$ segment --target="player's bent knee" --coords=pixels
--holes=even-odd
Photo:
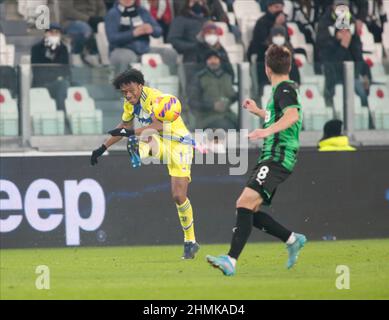
[[[181,192],[173,192],[172,196],[175,203],[179,205],[183,204],[186,200],[187,197],[185,193]]]
[[[245,208],[254,211],[254,212],[258,211],[263,201],[261,197],[258,193],[253,190],[246,190],[245,188],[245,190],[239,198],[236,203],[236,208]]]

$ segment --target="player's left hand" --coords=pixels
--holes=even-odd
[[[247,136],[251,140],[255,140],[262,139],[267,137],[272,134],[271,133],[268,129],[257,129],[253,131]]]
[[[129,137],[134,135],[135,133],[133,129],[120,128],[116,128],[108,132],[110,135],[115,136]]]

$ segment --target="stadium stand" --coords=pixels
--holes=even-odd
[[[16,100],[11,97],[9,90],[5,89],[0,89],[0,136],[17,136],[19,129],[19,120],[17,104]]]
[[[333,118],[333,110],[325,105],[324,97],[320,93],[319,89],[317,85],[311,84],[300,85],[300,90],[302,102],[303,107],[304,105],[303,120],[303,126],[305,130],[310,131],[315,131],[322,130],[325,123]]]
[[[179,81],[178,77],[170,74],[169,66],[165,65],[162,61],[161,55],[151,53],[142,55],[141,62],[139,66],[144,74],[147,84],[152,87],[155,87],[164,92],[168,92],[176,96],[180,95],[179,94]]]
[[[381,130],[389,130],[389,90],[387,86],[383,85],[372,85],[370,89],[369,104],[370,110],[371,108],[374,124],[376,129]]]
[[[361,106],[361,101],[358,95],[354,94],[354,128],[357,130],[367,130],[369,127],[369,109]],[[336,85],[335,89],[334,104],[334,109],[336,118],[343,121],[344,117],[343,110],[343,85]]]
[[[57,109],[55,101],[50,97],[49,91],[45,88],[32,88],[29,95],[30,105],[30,113],[32,118],[33,132],[34,135],[63,135],[65,131],[65,125],[64,112]]]
[[[11,44],[7,44],[5,35],[2,33],[0,33],[0,65],[5,66],[14,66],[15,62],[15,46]]]
[[[66,116],[70,124],[71,132],[74,134],[102,134],[103,123],[102,120],[102,111],[96,109],[94,100],[90,97],[88,92],[85,87],[69,87],[68,92],[67,98],[65,101]]]
[[[109,57],[109,45],[108,40],[106,35],[105,26],[104,22],[102,22],[98,24],[98,31],[96,35],[95,36],[101,62],[104,65],[108,65],[110,64]]]
[[[96,36],[97,46],[102,66],[96,67],[71,68],[71,84],[78,87],[69,89],[65,116],[63,121],[51,96],[46,93],[39,97],[34,93],[30,100],[30,109],[39,111],[32,116],[33,135],[54,135],[67,133],[64,120],[69,122],[70,134],[99,134],[117,125],[122,104],[119,93],[112,88],[110,82],[115,74],[110,63],[108,42],[104,22],[98,24]],[[323,98],[325,81],[322,71],[322,67],[312,44],[305,34],[298,21],[293,21],[293,2],[285,0],[284,12],[288,15],[287,24],[289,37],[295,51],[294,58],[299,70],[301,81],[300,90],[305,108],[304,113],[304,131],[320,131],[326,120],[336,118],[343,119],[343,84],[336,85],[333,109],[326,104]],[[261,8],[267,8],[262,2],[251,0],[236,0],[228,7],[224,1],[220,1],[222,7],[229,19],[229,24],[225,21],[214,21],[218,28],[220,42],[225,49],[235,72],[234,87],[241,92],[251,92],[263,107],[267,101],[271,87],[265,86],[261,95],[254,64],[250,68],[250,83],[242,83],[240,67],[243,63],[248,63],[246,55],[255,24],[265,13]],[[389,80],[388,71],[389,41],[389,22],[383,25],[382,43],[376,43],[366,20],[359,35],[363,46],[363,57],[371,72],[369,107],[362,107],[359,96],[354,96],[355,105],[354,130],[366,130],[370,129],[389,130],[388,117],[388,102]],[[0,66],[17,67],[29,53],[32,45],[41,39],[44,31],[35,29],[33,25],[36,5],[47,4],[52,10],[52,20],[58,21],[58,0],[20,0],[16,1],[4,0],[2,4],[3,11],[0,15]],[[148,85],[178,96],[185,102],[185,72],[181,72],[183,56],[179,57],[178,64],[167,63],[162,51],[152,51],[140,56],[140,62],[131,65],[143,71]],[[1,136],[18,134],[21,121],[17,105],[19,89],[12,89],[1,83],[4,100],[2,107]],[[164,41],[163,37],[157,38],[150,37],[150,47],[154,48],[174,50],[171,44]],[[4,126],[11,117],[19,126]],[[234,112],[239,113],[239,103],[233,107]],[[383,1],[387,13],[389,9],[389,2]],[[71,50],[70,40],[65,38],[70,53]],[[75,99],[75,90],[80,94],[80,100]],[[240,32],[240,38],[232,28],[237,28]],[[97,124],[93,126],[90,118],[94,118]],[[45,112],[48,117],[41,117]],[[16,72],[19,82],[20,74]],[[42,106],[41,100],[46,101]],[[255,126],[259,125],[256,119]]]

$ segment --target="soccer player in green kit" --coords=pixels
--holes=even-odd
[[[272,95],[265,109],[260,109],[253,100],[247,99],[242,106],[252,113],[264,119],[263,129],[256,129],[248,135],[250,140],[264,139],[264,142],[261,155],[246,185],[236,204],[237,217],[230,248],[228,254],[215,257],[209,255],[205,258],[214,267],[220,269],[226,277],[236,274],[236,263],[249,237],[253,226],[277,238],[286,243],[288,254],[287,269],[293,267],[296,262],[299,252],[307,241],[304,235],[292,232],[277,222],[269,215],[259,210],[262,204],[269,205],[275,193],[277,186],[287,179],[292,172],[296,162],[299,148],[299,135],[302,125],[302,114],[300,98],[297,88],[297,84],[289,79],[292,55],[287,47],[272,45],[267,51],[265,56],[266,72],[272,86]]]

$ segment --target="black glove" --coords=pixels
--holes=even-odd
[[[134,135],[135,133],[136,132],[132,129],[121,128],[117,128],[108,132],[110,135],[115,136],[129,137]]]
[[[103,143],[102,146],[92,152],[91,158],[90,161],[92,166],[96,165],[98,162],[98,157],[100,157],[107,149],[105,145]]]

